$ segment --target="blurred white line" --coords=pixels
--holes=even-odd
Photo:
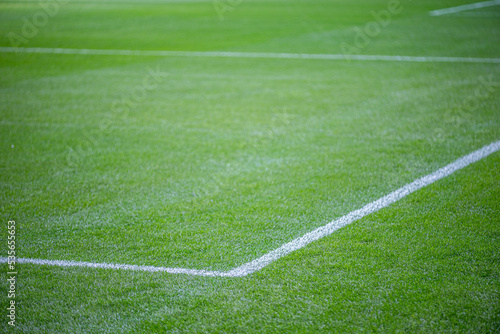
[[[455,15],[460,17],[479,18],[496,18],[500,17],[500,13],[484,12],[465,12]]]
[[[15,262],[42,265],[69,267],[84,267],[106,269],[129,270],[151,272],[165,272],[173,274],[182,274],[213,277],[243,277],[255,272],[265,267],[271,263],[291,253],[304,247],[313,242],[329,235],[341,228],[394,203],[414,192],[427,186],[500,150],[500,140],[467,155],[428,175],[418,179],[387,195],[377,200],[366,205],[362,208],[354,211],[332,222],[302,236],[270,252],[259,258],[227,272],[162,267],[119,264],[98,263],[66,261],[18,258]],[[0,263],[6,263],[10,260],[2,256]]]
[[[500,5],[500,0],[493,0],[491,1],[486,1],[475,3],[464,5],[448,8],[436,10],[430,12],[428,13],[432,16],[439,16],[444,15],[451,14],[464,11],[476,9]]]
[[[285,53],[258,53],[236,52],[206,52],[184,51],[157,51],[135,50],[116,50],[94,49],[76,49],[54,48],[28,48],[0,47],[0,53],[26,53],[49,54],[86,55],[134,56],[180,57],[196,57],[219,58],[257,58],[280,59],[305,59],[328,60],[347,60],[370,61],[409,62],[435,62],[458,63],[500,63],[500,58],[484,58],[450,57],[400,56],[378,55],[354,55],[332,54],[307,54]]]

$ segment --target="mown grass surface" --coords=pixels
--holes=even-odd
[[[500,66],[491,64],[365,62],[301,60],[179,58],[21,54],[0,53],[1,218],[17,221],[19,256],[35,258],[152,265],[199,269],[228,270],[262,255],[288,241],[349,212],[500,138],[498,81]],[[498,153],[491,157],[264,269],[244,279],[219,279],[85,269],[19,266],[19,330],[27,332],[135,332],[370,331],[464,331],[493,332],[499,330],[498,285]],[[386,1],[295,1],[245,1],[220,21],[210,2],[69,2],[23,46],[118,49],[328,53],[341,53],[340,43],[355,43],[355,27],[363,27],[374,19],[369,12],[387,9]],[[427,16],[427,11],[467,3],[463,1],[402,2],[403,10],[359,51],[364,54],[423,56],[499,57],[500,33],[496,7],[471,12],[476,15]],[[31,18],[39,10],[36,2],[0,1],[0,46],[11,46],[7,33],[22,34],[23,17]],[[157,84],[139,93],[152,70],[159,74]]]
[[[285,258],[256,273],[244,278],[220,279],[177,275],[23,265],[19,274],[19,330],[29,332],[233,332],[392,332],[470,332],[493,333],[499,330],[499,256],[497,251],[500,235],[498,200],[499,158],[497,154],[408,197],[397,203]]]

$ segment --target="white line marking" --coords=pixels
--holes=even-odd
[[[305,59],[328,60],[341,60],[378,61],[413,62],[439,62],[462,63],[500,63],[500,58],[479,58],[457,57],[436,57],[373,55],[354,55],[332,54],[306,54],[284,53],[258,53],[236,52],[206,52],[184,51],[156,51],[134,50],[116,50],[94,49],[75,49],[53,48],[28,48],[0,47],[0,53],[27,53],[50,54],[85,55],[102,55],[125,56],[146,56],[169,57],[198,57],[221,58],[258,58],[281,59]]]
[[[491,1],[486,1],[475,3],[464,5],[448,8],[436,10],[430,12],[428,13],[432,16],[438,16],[450,14],[459,12],[464,11],[476,9],[500,5],[500,0],[493,0]]]
[[[457,160],[433,173],[418,179],[383,197],[330,223],[304,235],[255,260],[230,271],[229,273],[235,276],[244,276],[261,269],[270,263],[294,251],[304,247],[310,243],[320,239],[349,224],[390,205],[395,202],[418,190],[431,184],[473,163],[478,161],[500,149],[500,140]]]
[[[465,156],[430,174],[420,178],[383,197],[328,224],[318,228],[268,253],[261,257],[236,268],[226,272],[173,268],[119,264],[98,263],[33,259],[19,258],[16,262],[23,263],[71,267],[82,267],[129,270],[152,272],[165,272],[175,274],[183,274],[214,277],[243,277],[255,272],[265,267],[271,263],[293,252],[302,248],[315,241],[325,237],[331,234],[337,230],[396,202],[414,192],[452,174],[457,171],[466,167],[500,150],[500,141],[497,141]],[[2,257],[0,263],[4,263],[8,262],[8,258]]]
[[[122,264],[96,263],[59,260],[48,260],[24,258],[17,258],[16,263],[26,263],[40,265],[44,265],[66,267],[85,267],[103,269],[128,270],[150,272],[165,272],[173,274],[185,274],[199,276],[221,277],[230,276],[225,273],[216,271],[199,270],[179,268],[173,268],[149,266],[132,265]],[[6,263],[8,258],[0,258],[0,263]]]
[[[500,17],[500,13],[486,12],[462,12],[464,13],[459,13],[454,16],[456,16],[460,17],[475,18],[496,18]]]

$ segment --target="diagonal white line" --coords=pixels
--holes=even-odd
[[[493,0],[491,1],[486,1],[480,2],[464,5],[448,8],[436,10],[430,12],[428,13],[432,16],[439,16],[444,15],[451,14],[464,11],[476,9],[500,5],[500,0]]]
[[[481,58],[459,57],[443,57],[405,56],[373,55],[354,55],[332,54],[307,54],[285,53],[261,53],[239,52],[206,52],[184,51],[158,51],[136,50],[75,49],[55,48],[28,48],[0,47],[0,53],[26,53],[49,54],[84,55],[99,55],[122,56],[146,56],[169,57],[194,57],[217,58],[256,58],[279,59],[302,59],[325,60],[346,60],[369,61],[408,62],[436,62],[459,63],[500,63],[500,58]]]
[[[259,258],[230,271],[229,273],[235,276],[244,276],[261,269],[276,260],[296,250],[300,249],[313,242],[331,234],[337,230],[372,213],[380,210],[416,191],[441,179],[499,150],[500,150],[500,140],[457,160],[433,173],[418,179],[387,195],[377,200],[366,205],[362,208],[352,212],[332,222],[302,236]]]
[[[151,272],[165,272],[175,274],[183,274],[214,277],[242,277],[255,272],[265,267],[271,263],[293,252],[302,248],[315,241],[325,237],[345,226],[390,205],[416,191],[452,174],[457,171],[470,165],[500,150],[500,141],[497,141],[465,156],[430,174],[420,178],[379,199],[368,204],[363,207],[306,234],[268,253],[261,257],[236,268],[226,272],[186,269],[182,268],[173,268],[119,264],[115,264],[48,260],[19,258],[16,261],[20,263],[28,263],[42,265],[64,266],[71,267],[82,267],[144,271]],[[0,258],[0,263],[4,263],[8,262],[8,258]]]

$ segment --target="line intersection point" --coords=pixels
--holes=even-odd
[[[120,264],[97,263],[56,260],[50,260],[23,258],[17,258],[15,262],[22,263],[68,267],[82,267],[102,269],[113,269],[152,272],[165,272],[173,274],[182,274],[211,277],[243,277],[262,269],[271,263],[287,255],[292,252],[300,249],[315,241],[330,235],[337,230],[396,202],[412,193],[456,172],[500,150],[500,141],[496,141],[457,160],[428,175],[421,177],[383,197],[370,203],[365,206],[293,240],[270,252],[254,260],[226,272],[190,269]],[[5,257],[0,257],[0,263],[6,263],[10,260]]]

